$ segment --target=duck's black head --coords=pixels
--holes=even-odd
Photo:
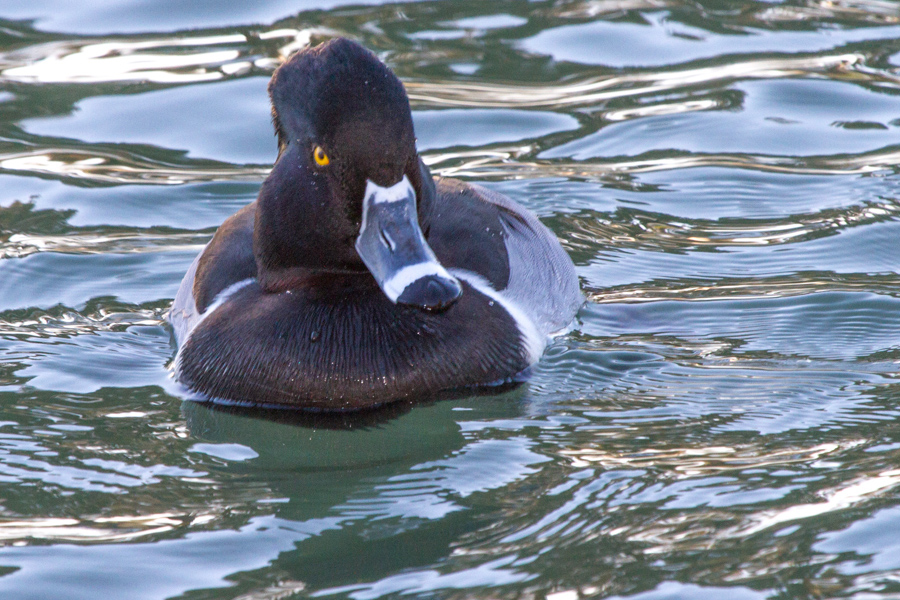
[[[371,273],[391,301],[416,305],[429,310],[447,307],[460,296],[461,286],[440,266],[422,234],[418,215],[434,201],[434,183],[418,156],[409,102],[402,83],[374,54],[350,40],[339,38],[298,52],[279,68],[268,85],[279,146],[279,156],[259,195],[254,241],[260,284],[270,291],[282,291],[307,276],[339,272]]]

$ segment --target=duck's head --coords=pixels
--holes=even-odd
[[[441,266],[427,242],[420,225],[420,215],[429,211],[434,199],[434,183],[418,155],[408,98],[399,79],[372,53],[352,41],[338,38],[297,53],[277,70],[269,86],[279,150],[278,158],[260,193],[254,233],[254,247],[260,284],[271,292],[286,289],[299,279],[334,273],[370,273],[391,302],[413,305],[430,311],[449,307],[463,293],[459,282]]]

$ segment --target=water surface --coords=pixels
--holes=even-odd
[[[900,6],[886,1],[515,1],[184,3],[37,0],[0,7],[0,597],[28,600],[107,598],[269,600],[280,598],[626,598],[635,599],[887,598],[900,596],[900,199]],[[505,193],[540,215],[573,257],[588,300],[570,333],[553,342],[529,383],[513,391],[390,409],[362,419],[316,420],[298,416],[229,413],[186,402],[166,370],[175,350],[164,317],[185,269],[224,219],[254,198],[276,153],[265,89],[273,69],[294,50],[336,35],[356,38],[379,54],[403,79],[411,98],[420,149],[436,175],[460,177]]]

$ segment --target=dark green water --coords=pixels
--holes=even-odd
[[[900,597],[900,73],[900,3],[882,0],[732,2],[707,0],[368,2],[231,2],[7,0],[0,11],[0,599],[65,599],[498,598],[755,599]],[[529,384],[505,394],[446,401],[342,423],[350,429],[224,413],[184,401],[165,368],[175,351],[163,318],[187,265],[223,219],[253,199],[276,152],[264,86],[282,55],[337,34],[355,37],[377,52],[407,82],[421,148],[434,171],[497,188],[535,211],[571,252],[588,298],[573,331],[551,345]]]

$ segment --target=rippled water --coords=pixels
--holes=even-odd
[[[12,599],[161,598],[267,600],[308,597],[577,598],[883,598],[900,596],[900,205],[900,3],[884,0],[777,1],[647,0],[368,2],[99,2],[30,1],[0,6],[0,595]],[[233,414],[183,401],[166,370],[175,350],[163,318],[187,265],[223,219],[254,198],[276,152],[264,86],[278,61],[298,48],[338,34],[354,37],[376,51],[405,80],[412,102],[420,147],[435,173],[483,183],[530,207],[556,232],[576,263],[588,300],[572,332],[553,343],[529,383],[513,391],[325,421],[281,414]]]

